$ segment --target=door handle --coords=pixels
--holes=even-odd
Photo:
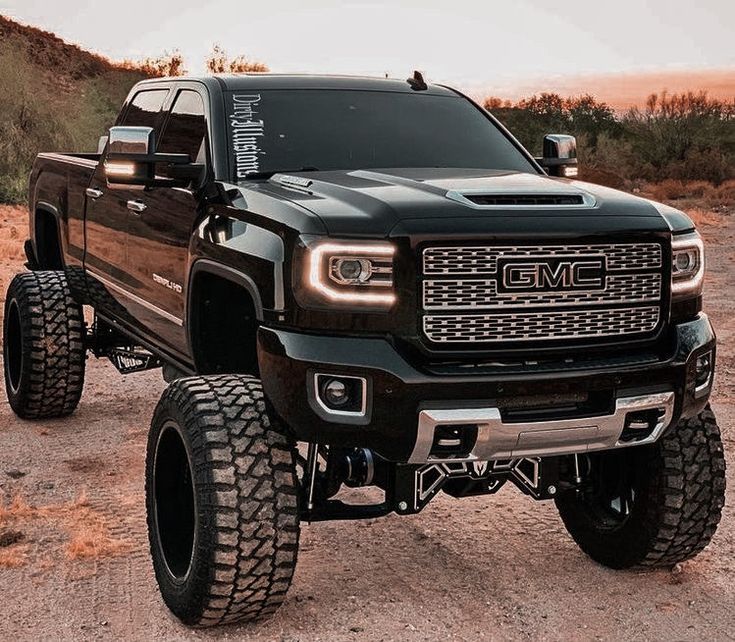
[[[100,198],[104,194],[102,190],[97,189],[93,188],[87,188],[85,191],[86,195],[91,198],[96,200],[96,199]]]
[[[127,203],[127,209],[134,213],[139,215],[145,211],[147,207],[143,202],[136,200],[128,200]]]

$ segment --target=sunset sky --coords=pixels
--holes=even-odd
[[[618,0],[614,2],[526,0],[471,2],[465,0],[345,1],[328,0],[255,2],[241,0],[175,1],[126,0],[113,3],[88,0],[0,0],[0,13],[53,32],[67,40],[115,59],[136,59],[178,49],[184,54],[190,73],[203,71],[203,60],[214,43],[219,43],[231,55],[242,54],[269,64],[271,71],[362,74],[404,77],[414,68],[425,70],[431,79],[457,85],[471,92],[512,95],[526,87],[564,85],[564,78],[627,72],[689,72],[694,81],[701,69],[735,70],[735,46],[733,38],[735,0]]]

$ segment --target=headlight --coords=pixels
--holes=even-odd
[[[395,249],[392,244],[379,242],[364,243],[330,242],[317,242],[308,248],[308,283],[314,294],[323,300],[357,305],[364,304],[387,307],[395,302],[395,294],[393,288],[393,257]]]
[[[696,232],[672,238],[672,295],[679,298],[701,295],[703,285],[705,264],[703,243],[699,234]]]

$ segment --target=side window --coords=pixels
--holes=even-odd
[[[168,89],[161,89],[157,90],[148,90],[139,92],[135,95],[128,108],[122,120],[119,124],[126,126],[156,127],[161,108],[168,93]]]
[[[207,124],[203,102],[199,93],[189,90],[182,90],[176,98],[159,144],[158,152],[165,153],[187,154],[192,162],[206,163],[206,148]]]

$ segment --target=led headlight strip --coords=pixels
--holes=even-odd
[[[368,260],[372,257],[391,258],[396,250],[392,244],[353,244],[328,242],[316,245],[310,248],[309,274],[309,285],[322,296],[328,300],[358,304],[363,303],[389,306],[395,302],[395,292],[376,293],[372,287],[370,291],[341,290],[334,285],[334,279],[330,279],[328,273],[331,257],[336,256],[342,259],[346,256]],[[385,289],[391,286],[386,285]]]

